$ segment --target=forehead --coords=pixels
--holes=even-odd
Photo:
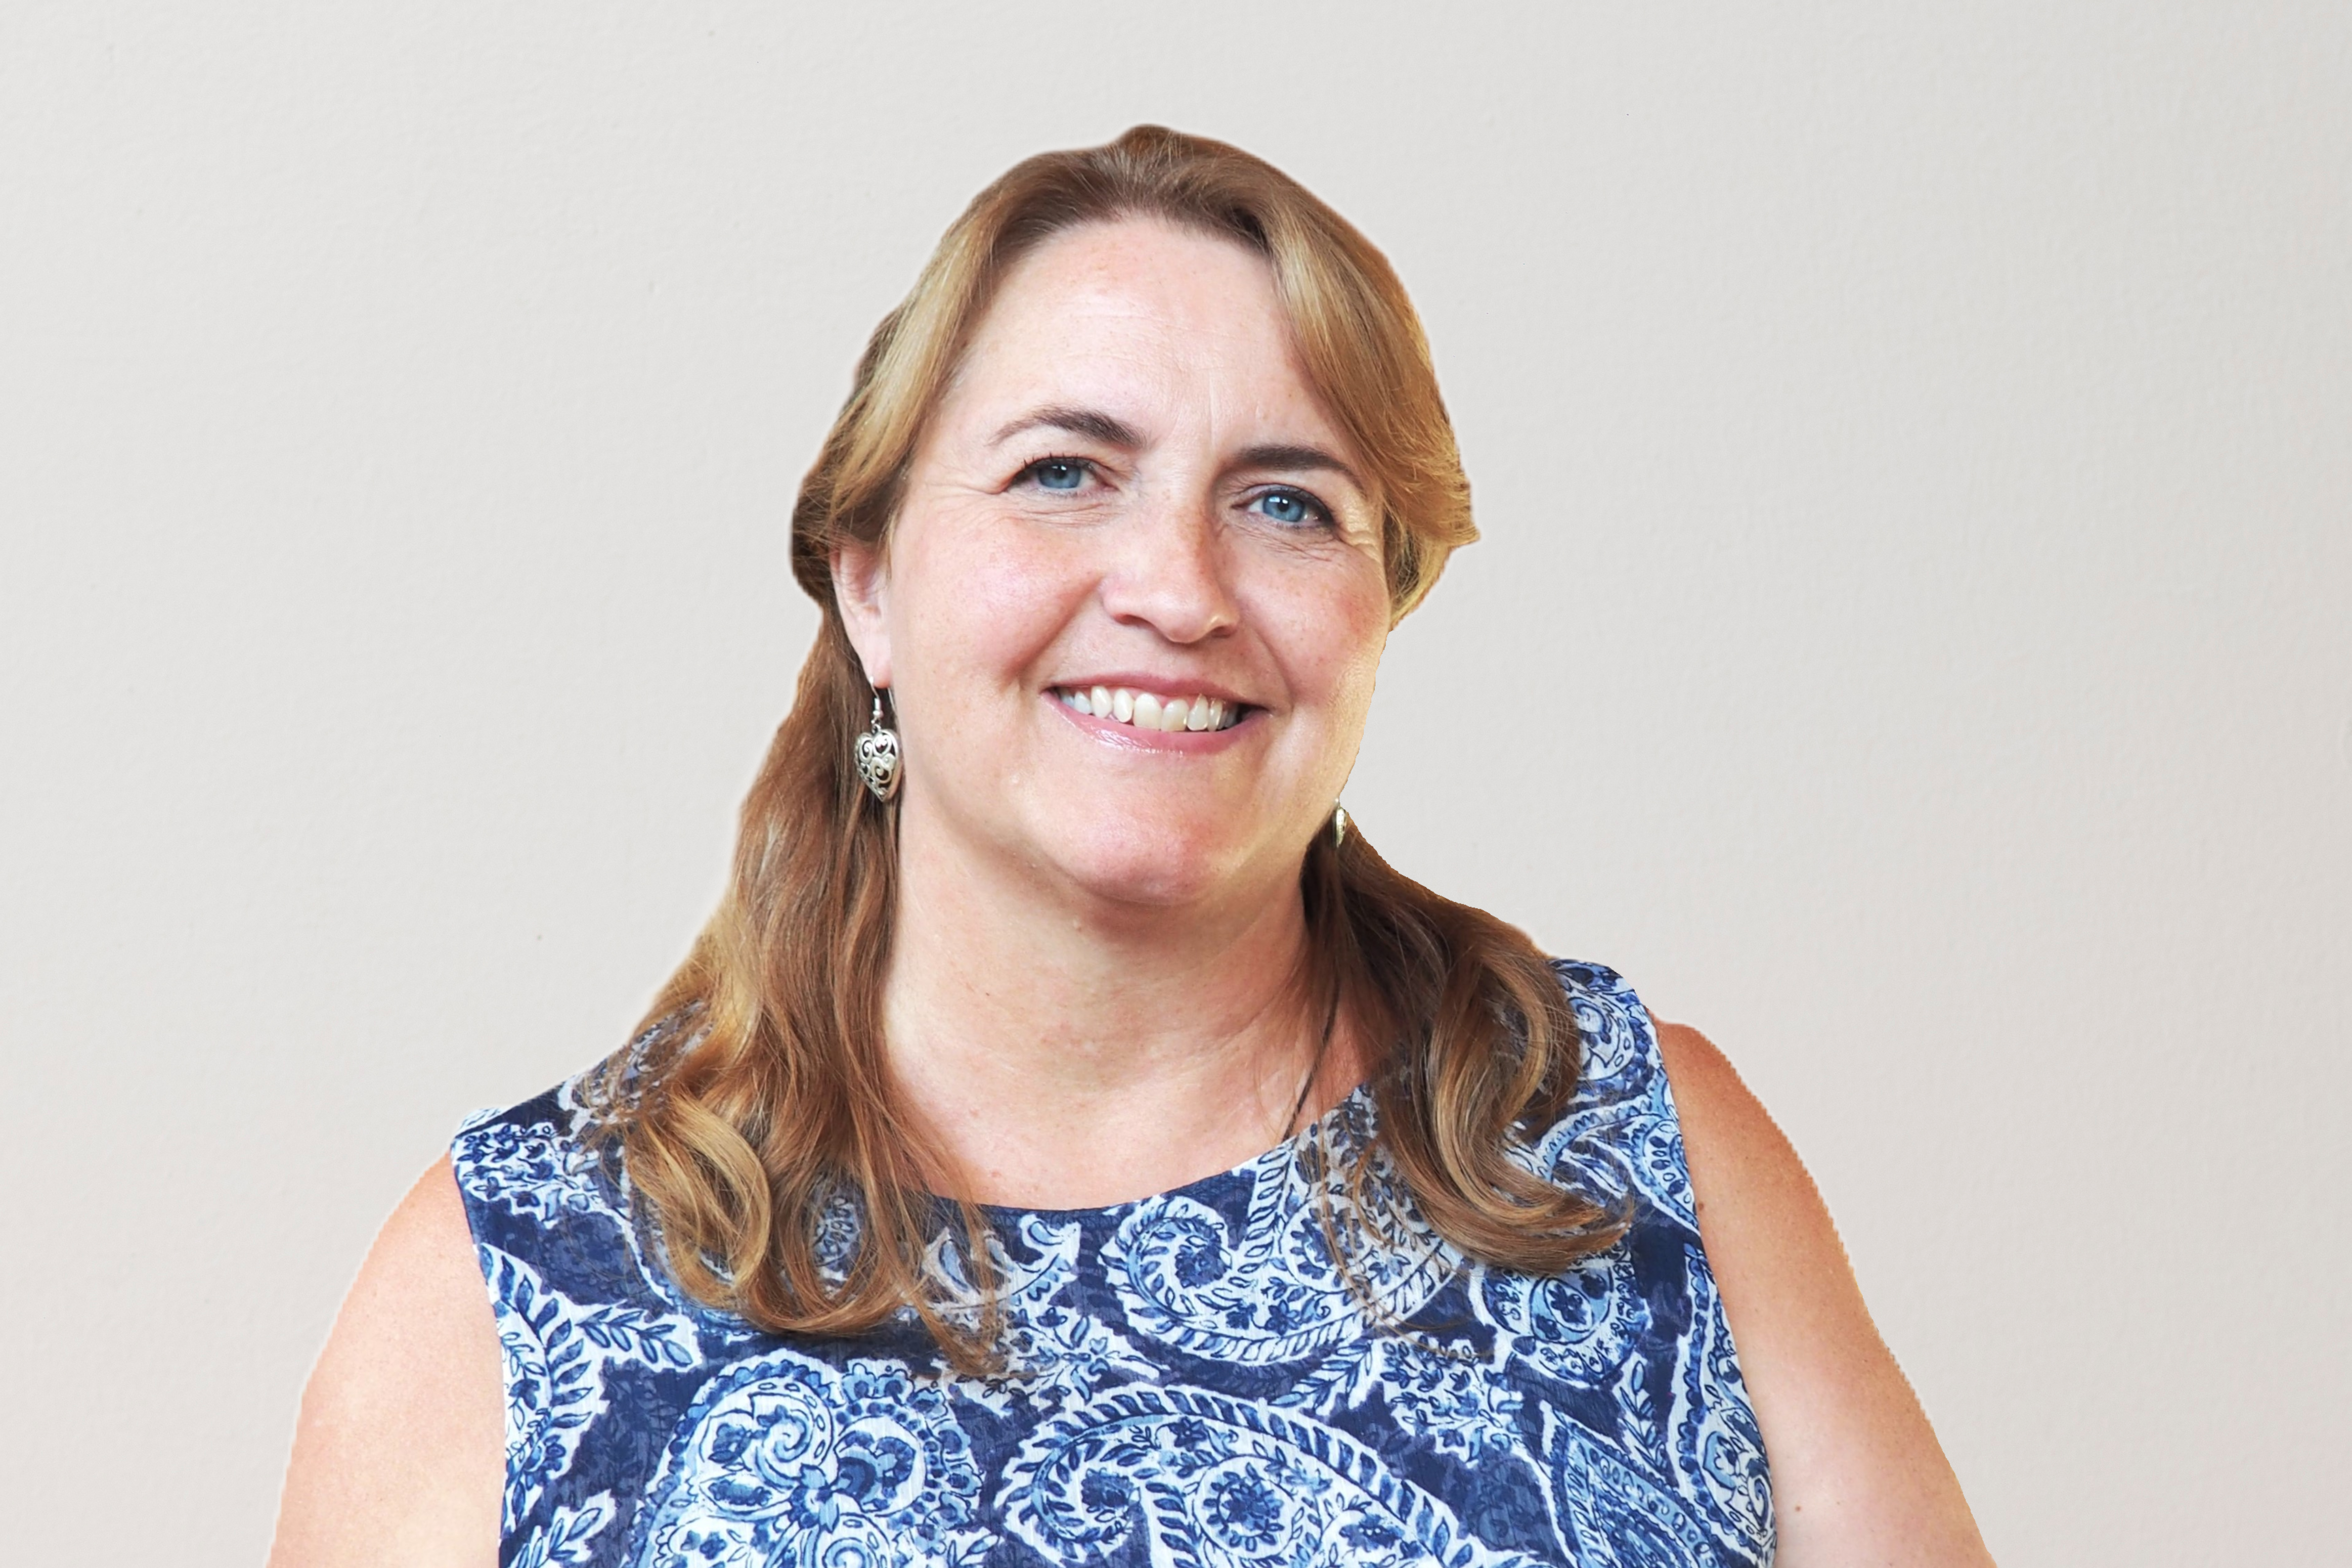
[[[1205,322],[1288,331],[1276,297],[1270,267],[1264,257],[1232,239],[1215,237],[1156,217],[1139,216],[1082,224],[1050,236],[1016,261],[1001,282],[982,331],[1002,331],[1045,313],[1149,310]]]
[[[1199,233],[1154,217],[1085,224],[1055,235],[1019,260],[1003,279],[968,348],[949,396],[950,404],[1047,395],[1157,401],[1202,389],[1224,401],[1244,386],[1261,413],[1308,417],[1327,430],[1329,425],[1303,373],[1267,259],[1235,241]]]

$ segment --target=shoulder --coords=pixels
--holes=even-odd
[[[1817,1373],[1836,1358],[1874,1359],[1884,1354],[1826,1205],[1791,1144],[1722,1052],[1705,1035],[1685,1025],[1655,1022],[1658,1052],[1673,1091],[1703,1241],[1745,1363],[1801,1352]]]
[[[1856,1552],[1921,1563],[1974,1564],[1989,1562],[1967,1505],[1922,1408],[1871,1319],[1826,1205],[1793,1147],[1721,1051],[1697,1029],[1652,1020],[1681,1126],[1703,1247],[1715,1278],[1771,1465],[1783,1563],[1844,1561]]]
[[[1798,1247],[1810,1268],[1832,1267],[1840,1278],[1851,1280],[1851,1270],[1817,1189],[1789,1141],[1722,1052],[1696,1028],[1653,1018],[1658,1052],[1672,1090],[1682,1130],[1704,1238],[1712,1256],[1716,1230],[1731,1229],[1734,1255],[1745,1254],[1748,1239],[1760,1234],[1769,1237],[1769,1255]],[[1720,1275],[1724,1259],[1715,1259]]]
[[[495,1319],[450,1162],[446,1156],[425,1173],[386,1221],[347,1297],[304,1394],[271,1562],[274,1568],[319,1565],[487,1563],[497,1556],[503,1457],[503,1372]]]

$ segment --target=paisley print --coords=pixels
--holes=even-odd
[[[902,1363],[854,1359],[843,1368],[781,1349],[740,1363],[706,1387],[688,1413],[647,1494],[632,1562],[668,1568],[740,1563],[810,1568],[874,1568],[898,1563],[976,1563],[987,1543],[974,1525],[980,1482],[970,1443],[936,1382],[918,1383]]]
[[[612,1363],[630,1362],[681,1369],[695,1367],[702,1359],[690,1323],[622,1302],[581,1303],[550,1289],[531,1266],[488,1244],[478,1247],[490,1290],[505,1369],[508,1472],[504,1510],[509,1529],[530,1513],[545,1483],[566,1474],[585,1430],[607,1411],[606,1373]]]
[[[1264,1158],[1237,1231],[1215,1209],[1181,1192],[1136,1203],[1104,1254],[1129,1321],[1160,1343],[1216,1361],[1250,1365],[1292,1361],[1363,1330],[1365,1309],[1331,1255],[1326,1226],[1327,1212],[1336,1226],[1353,1216],[1344,1171],[1370,1136],[1369,1098],[1359,1093],[1342,1104],[1321,1130],[1331,1151],[1327,1176],[1310,1180],[1295,1142]],[[1419,1310],[1457,1268],[1424,1222],[1406,1209],[1393,1244],[1357,1261],[1358,1279],[1381,1317],[1402,1320]],[[1377,1203],[1392,1195],[1394,1183],[1382,1170],[1367,1187]]]
[[[1562,1541],[1574,1543],[1574,1561],[1587,1568],[1677,1568],[1723,1560],[1685,1501],[1595,1440],[1586,1429],[1547,1410],[1544,1418],[1544,1447],[1553,1505]]]
[[[1766,1458],[1696,1229],[1678,1124],[1646,1013],[1610,970],[1557,965],[1583,1037],[1583,1079],[1565,1116],[1512,1153],[1535,1172],[1625,1205],[1630,1226],[1617,1246],[1552,1279],[1513,1274],[1465,1259],[1423,1220],[1377,1152],[1372,1099],[1360,1089],[1305,1135],[1235,1170],[1139,1203],[1075,1212],[988,1211],[987,1247],[1003,1308],[1004,1373],[975,1379],[947,1368],[910,1312],[856,1341],[771,1336],[679,1293],[617,1157],[585,1138],[593,1111],[576,1079],[511,1110],[472,1118],[453,1142],[453,1161],[499,1326],[508,1395],[508,1473],[499,1561],[530,1568],[627,1565],[1150,1564],[1158,1568],[1305,1568],[1326,1564],[1692,1568],[1769,1563],[1773,1533]],[[925,1264],[951,1316],[979,1313],[960,1226],[943,1222]],[[821,1215],[828,1264],[853,1255],[856,1205],[836,1202]],[[1330,1229],[1358,1240],[1351,1280],[1331,1256]],[[1360,1173],[1367,1214],[1351,1213],[1349,1172]]]
[[[1409,1337],[1363,1338],[1333,1356],[1276,1402],[1313,1410],[1327,1419],[1360,1410],[1376,1397],[1384,1405],[1401,1439],[1423,1439],[1434,1453],[1474,1462],[1489,1454],[1514,1452],[1519,1445],[1518,1415],[1525,1401],[1518,1391],[1489,1367]]]
[[[1098,1317],[1075,1309],[1063,1296],[1075,1279],[1083,1236],[1080,1225],[1025,1214],[1017,1220],[1022,1254],[1015,1258],[999,1237],[991,1245],[1003,1313],[1004,1376],[953,1379],[959,1395],[1003,1415],[1018,1405],[1045,1410],[1110,1381],[1156,1377],[1159,1367]],[[945,1232],[931,1251],[929,1273],[941,1284],[949,1317],[976,1325],[982,1305],[950,1239]]]
[[[1476,1268],[1471,1295],[1474,1310],[1496,1330],[1498,1352],[1507,1359],[1515,1355],[1544,1376],[1581,1387],[1605,1387],[1622,1373],[1628,1354],[1652,1328],[1652,1316],[1629,1256],[1614,1248],[1555,1277],[1540,1278]]]
[[[1374,1453],[1339,1431],[1256,1404],[1202,1390],[1134,1386],[1111,1391],[1048,1422],[1025,1443],[1005,1476],[1006,1524],[1049,1562],[1085,1562],[1114,1557],[1139,1532],[1149,1539],[1148,1561],[1189,1568],[1307,1568],[1311,1565],[1443,1564],[1446,1568],[1479,1568],[1532,1561],[1486,1550],[1432,1497],[1398,1480]]]
[[[520,1124],[486,1111],[468,1122],[453,1147],[464,1147],[468,1157],[454,1168],[467,1206],[493,1206],[519,1219],[531,1221],[541,1233],[592,1246],[619,1247],[646,1292],[689,1311],[693,1304],[678,1291],[666,1271],[647,1258],[646,1244],[626,1212],[625,1194],[615,1187],[608,1192],[597,1155],[551,1119]],[[572,1086],[567,1083],[558,1095],[568,1101]],[[558,1115],[576,1115],[558,1105]]]
[[[1648,1016],[1632,991],[1613,973],[1596,965],[1559,963],[1586,1051],[1586,1070],[1576,1106],[1522,1156],[1528,1167],[1546,1176],[1578,1181],[1604,1200],[1634,1199],[1660,1210],[1696,1236],[1696,1209],[1677,1119]]]
[[[1769,1532],[1771,1521],[1770,1489],[1761,1434],[1745,1393],[1727,1329],[1704,1255],[1694,1242],[1687,1250],[1693,1307],[1690,1330],[1679,1342],[1679,1398],[1673,1436],[1675,1472],[1681,1489],[1696,1502],[1718,1538],[1729,1545]]]
[[[591,1563],[593,1540],[614,1519],[612,1495],[602,1492],[577,1509],[557,1508],[547,1523],[533,1531],[514,1559],[518,1568],[557,1568],[561,1565],[584,1565]]]

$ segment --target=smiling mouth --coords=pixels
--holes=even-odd
[[[1202,696],[1171,697],[1125,687],[1108,688],[1100,685],[1088,688],[1053,688],[1053,696],[1076,712],[1140,729],[1167,732],[1218,731],[1233,727],[1248,712],[1247,705]]]

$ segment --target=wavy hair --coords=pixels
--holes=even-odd
[[[1452,550],[1475,540],[1467,482],[1416,313],[1383,255],[1328,205],[1265,162],[1219,142],[1143,125],[1105,146],[1026,159],[981,193],[944,236],[909,294],[877,328],[793,511],[792,568],[823,615],[793,700],[743,806],[730,889],[686,961],[655,1002],[638,1049],[613,1059],[589,1093],[599,1134],[620,1144],[632,1184],[656,1218],[672,1273],[691,1295],[773,1332],[859,1334],[911,1306],[960,1369],[994,1367],[999,1324],[984,1216],[964,1201],[962,1256],[941,1267],[939,1200],[926,1191],[910,1118],[888,1073],[881,1023],[897,900],[895,812],[871,801],[851,761],[870,694],[835,599],[830,560],[846,543],[878,549],[887,537],[919,440],[1000,279],[1043,240],[1077,226],[1145,216],[1231,241],[1266,259],[1307,380],[1369,468],[1379,505],[1392,623],[1427,594]],[[1556,1273],[1609,1243],[1617,1229],[1612,1211],[1525,1168],[1509,1145],[1561,1115],[1578,1080],[1580,1037],[1560,984],[1526,934],[1485,911],[1445,900],[1393,870],[1357,832],[1339,844],[1318,833],[1300,866],[1310,988],[1347,1015],[1364,1045],[1378,1131],[1347,1179],[1360,1197],[1365,1170],[1381,1161],[1436,1232],[1472,1258],[1522,1271]],[[1329,1236],[1342,1259],[1365,1242]]]

